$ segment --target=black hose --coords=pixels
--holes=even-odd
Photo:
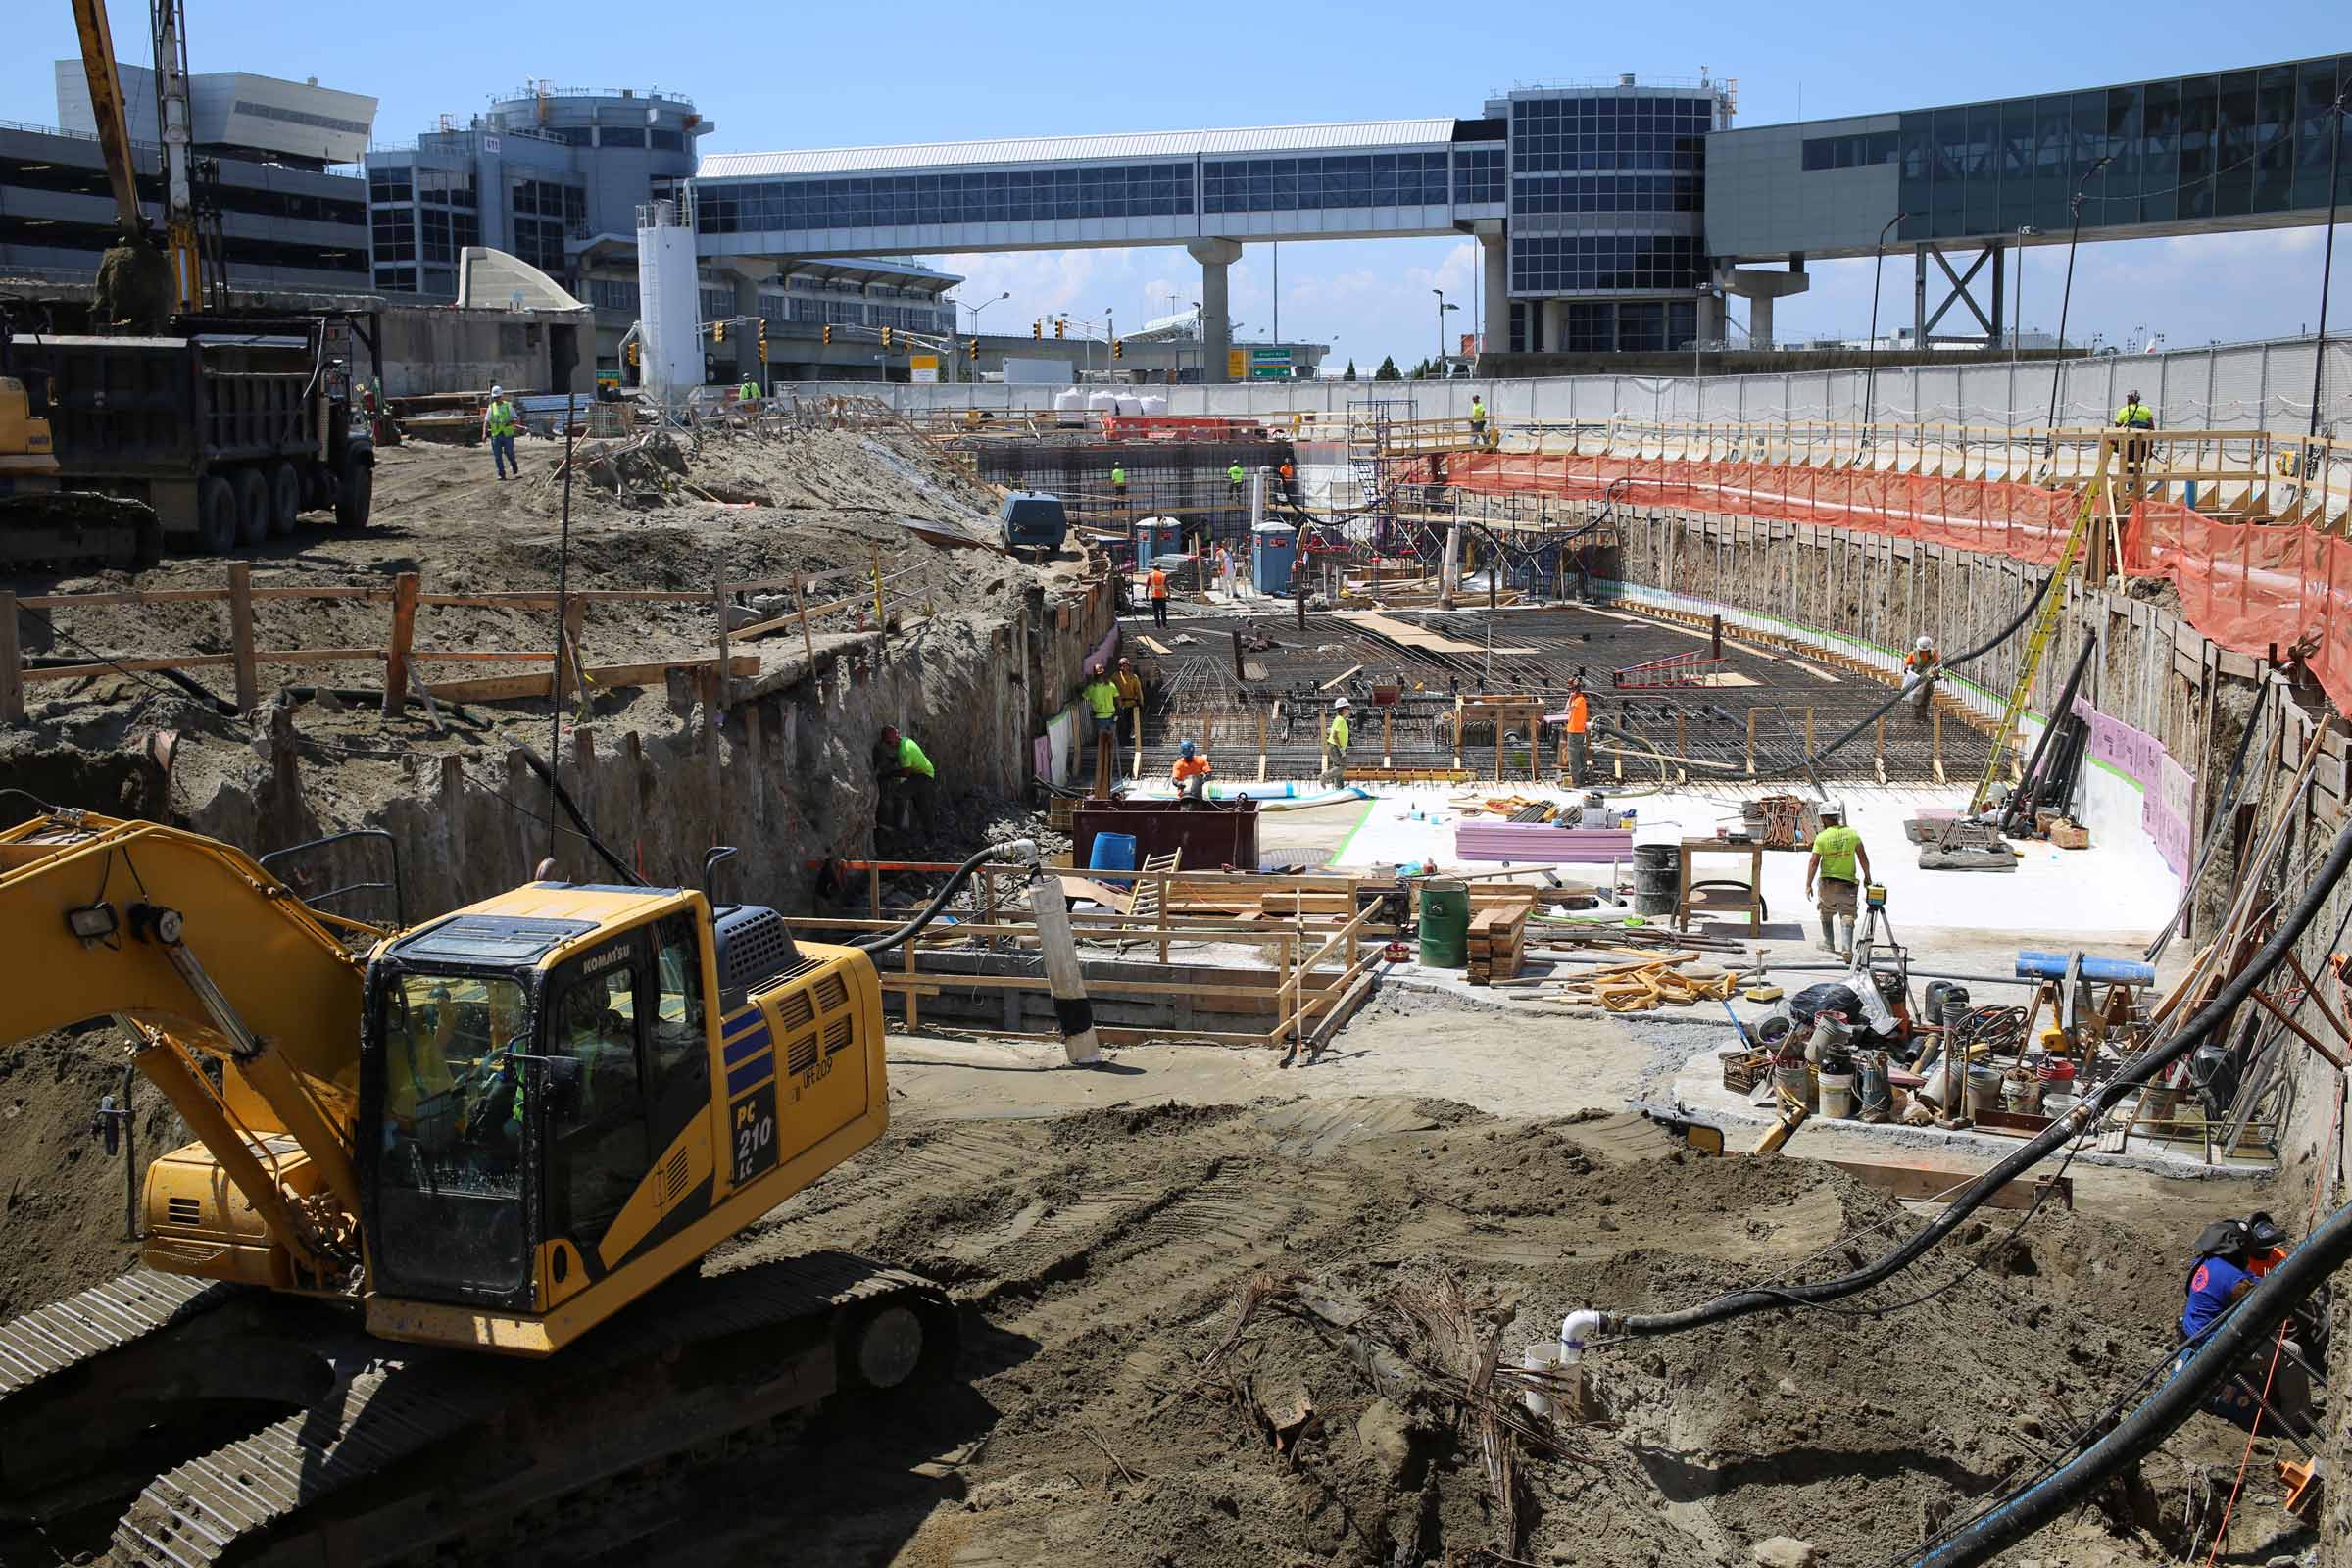
[[[2014,636],[2037,611],[2050,590],[2057,573],[2055,568],[2030,598],[2015,619],[1980,647],[1943,662],[1941,669],[1956,668],[1983,657]],[[1804,764],[1809,772],[1813,762],[1819,761],[1851,742],[1903,700],[1907,693],[1899,689],[1883,704],[1835,740],[1806,759]]]
[[[1035,860],[1035,845],[1029,841],[1008,841],[985,846],[960,864],[926,906],[913,917],[897,928],[857,941],[851,945],[878,957],[910,939],[931,923],[945,908],[950,899],[979,865],[992,857]]]
[[[2108,1082],[2084,1097],[2076,1107],[1972,1183],[1920,1232],[1861,1269],[1826,1281],[1741,1290],[1674,1312],[1606,1316],[1606,1329],[1610,1334],[1642,1337],[1686,1331],[1767,1310],[1827,1302],[1870,1289],[1918,1260],[2003,1187],[2095,1124],[2125,1092],[2146,1084],[2161,1070],[2188,1054],[2225,1021],[2294,947],[2352,863],[2352,827],[2340,833],[2304,892],[2264,946],[2172,1039],[2144,1050]]]
[[[2247,715],[2220,795],[2206,819],[2203,846],[2184,891],[2170,919],[2142,955],[2149,963],[2157,961],[2177,932],[2215,851],[2224,836],[2214,830],[2236,803],[2242,770],[2263,718],[2270,688],[2267,682],[2257,684],[2255,704]]]
[[[527,745],[518,745],[517,750],[529,767],[547,781],[557,802],[570,818],[580,836],[625,884],[637,886],[648,885],[645,879],[607,846],[596,834],[588,820],[567,790],[563,787],[545,760]]]
[[[2261,1279],[2166,1385],[2070,1464],[1998,1504],[1913,1562],[1912,1568],[1975,1568],[2082,1501],[2101,1483],[2153,1450],[2204,1404],[2206,1396],[2235,1373],[2293,1310],[2352,1256],[2352,1204],[2334,1211],[2306,1242]]]
[[[2011,833],[2021,821],[2029,825],[2032,821],[2030,808],[2046,787],[2047,781],[2039,777],[2044,758],[2049,755],[2052,743],[2070,714],[2083,674],[2098,644],[2095,636],[2085,636],[2079,656],[2025,766],[2019,790],[2007,801],[1998,828],[2004,833]],[[2051,758],[2054,772],[2057,758]],[[2062,808],[2066,803],[2063,799],[2057,803]]]

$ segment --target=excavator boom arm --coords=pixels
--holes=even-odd
[[[140,231],[145,221],[137,191],[123,94],[116,60],[105,0],[71,0],[96,128],[120,220],[126,234]]]
[[[172,1100],[224,1172],[295,1258],[317,1265],[355,1225],[359,1201],[353,1156],[362,1030],[363,967],[324,921],[260,865],[230,846],[166,826],[55,810],[0,834],[0,950],[37,983],[0,988],[0,1042],[11,1043],[52,1029],[113,1016],[134,1034],[140,1066]],[[298,1147],[326,1188],[298,1217],[271,1171],[279,1162],[272,1147]]]

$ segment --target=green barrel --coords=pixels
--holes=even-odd
[[[1467,930],[1470,919],[1469,890],[1464,882],[1439,879],[1424,882],[1421,895],[1419,951],[1421,963],[1431,967],[1465,968]]]

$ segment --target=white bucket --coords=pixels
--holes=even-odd
[[[1550,1373],[1560,1365],[1561,1348],[1557,1341],[1533,1343],[1523,1350],[1522,1369],[1532,1372]],[[1555,1404],[1550,1396],[1531,1388],[1523,1395],[1527,1409],[1533,1415],[1548,1418],[1554,1414]]]
[[[1853,1115],[1855,1075],[1851,1073],[1839,1073],[1825,1071],[1818,1073],[1820,1112],[1826,1118],[1848,1119]]]

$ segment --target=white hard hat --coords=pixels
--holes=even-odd
[[[503,395],[503,386],[494,383],[490,388],[490,394],[495,397]]]
[[[1934,638],[1923,634],[1917,640],[1916,646],[1919,651],[1931,651],[1934,646]]]
[[[1344,696],[1335,701],[1334,706],[1335,710],[1341,710],[1348,709],[1351,706],[1349,700]]]

